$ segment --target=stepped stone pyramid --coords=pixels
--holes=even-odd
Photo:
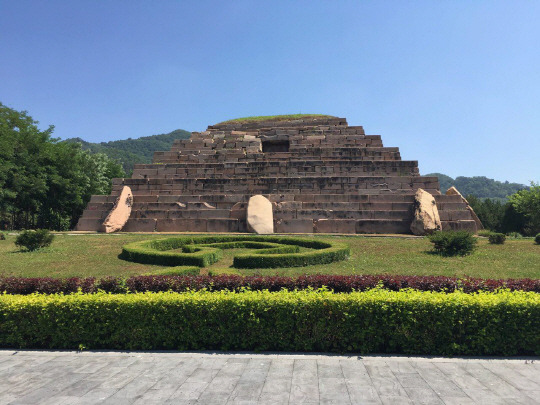
[[[411,233],[411,226],[415,213],[415,193],[422,188],[435,198],[442,229],[463,229],[476,232],[477,225],[465,200],[459,195],[441,195],[437,177],[420,176],[417,161],[403,161],[397,147],[383,147],[381,135],[366,135],[362,126],[349,126],[345,118],[326,116],[307,116],[296,119],[287,119],[279,116],[257,121],[231,121],[211,126],[204,132],[193,132],[189,140],[176,140],[170,151],[155,153],[153,163],[135,165],[132,178],[114,179],[111,196],[93,196],[77,226],[80,231],[102,231],[104,220],[109,217],[118,196],[127,187],[131,188],[130,212],[118,229],[128,232],[247,232],[246,211],[250,196],[262,195],[272,202],[274,233]]]

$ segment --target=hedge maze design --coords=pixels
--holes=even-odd
[[[349,257],[350,249],[347,244],[321,241],[313,239],[305,239],[288,237],[256,236],[241,236],[210,236],[178,237],[136,242],[124,245],[120,258],[139,263],[172,266],[191,266],[206,267],[218,261],[221,257],[224,249],[246,248],[252,251],[239,253],[234,256],[233,267],[238,268],[262,268],[301,267],[320,264],[325,264],[343,260]]]

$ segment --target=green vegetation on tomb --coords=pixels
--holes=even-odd
[[[224,250],[221,259],[205,269],[213,274],[232,273],[247,275],[284,275],[297,276],[303,274],[384,274],[463,276],[486,278],[540,278],[540,250],[533,238],[507,239],[505,245],[491,245],[486,238],[479,239],[477,250],[470,255],[445,258],[429,253],[432,245],[427,238],[395,238],[352,236],[315,236],[309,236],[315,240],[344,243],[350,246],[350,258],[339,262],[302,267],[292,267],[276,269],[232,269],[234,257],[240,253],[238,249]],[[22,252],[14,245],[15,235],[7,235],[7,240],[0,242],[1,276],[42,277],[90,277],[119,276],[124,277],[166,271],[170,267],[129,262],[118,258],[124,244],[153,239],[163,239],[165,235],[133,234],[98,234],[80,235],[58,234],[52,245],[37,252]]]
[[[336,118],[335,116],[320,114],[291,114],[287,115],[283,115],[263,116],[255,116],[233,119],[218,123],[217,125],[232,123],[242,123],[262,121],[269,121],[273,120],[278,121],[287,121],[306,118]]]

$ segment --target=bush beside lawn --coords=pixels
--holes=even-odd
[[[199,291],[180,294],[172,293],[41,295],[4,295],[0,297],[0,347],[16,348],[150,350],[164,349],[175,350],[244,350],[313,351],[447,355],[540,355],[540,294],[529,292],[509,292],[466,294],[461,292],[445,293],[410,291],[396,292],[376,289],[371,291],[339,294],[321,291],[244,292],[240,293]]]

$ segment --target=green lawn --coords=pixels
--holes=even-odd
[[[231,269],[232,257],[238,250],[225,250],[223,259],[213,265],[208,269],[215,273],[234,272],[241,274],[269,274],[292,275],[321,273],[344,274],[375,274],[386,273],[416,275],[424,275],[469,276],[487,278],[540,278],[540,246],[533,243],[532,239],[509,240],[503,245],[490,245],[486,239],[481,239],[477,250],[471,256],[446,258],[428,253],[431,247],[430,242],[425,239],[413,238],[392,238],[352,236],[348,237],[314,236],[318,238],[349,243],[352,253],[349,260],[331,264],[298,268],[255,270],[243,270]],[[0,258],[2,262],[0,276],[50,277],[127,276],[148,273],[165,267],[139,264],[124,261],[118,258],[123,244],[140,240],[165,237],[163,235],[105,234],[91,234],[79,235],[59,234],[55,239],[51,247],[35,252],[22,252],[14,244],[15,237],[10,235],[5,241],[0,241]]]

